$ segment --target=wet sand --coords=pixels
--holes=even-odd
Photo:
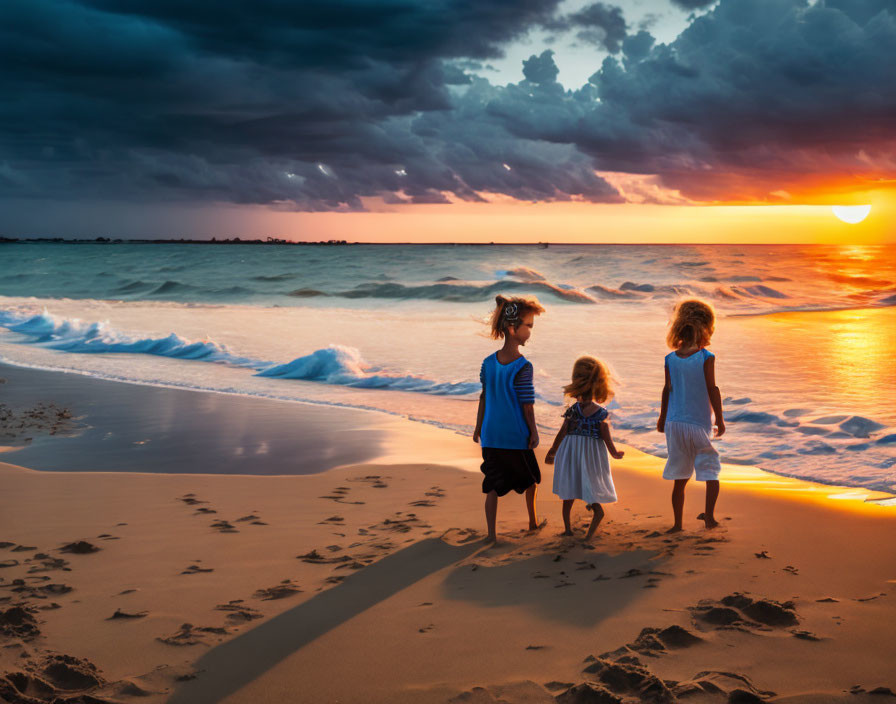
[[[320,472],[342,465],[367,461],[386,453],[389,440],[409,431],[399,417],[361,410],[189,390],[120,383],[76,374],[52,372],[0,364],[0,403],[14,411],[16,423],[6,423],[7,432],[0,431],[0,446],[15,452],[5,459],[34,469],[54,471],[103,471],[238,474],[303,474]],[[56,420],[59,411],[68,415],[52,434],[36,419],[47,408]]]

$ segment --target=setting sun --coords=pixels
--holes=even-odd
[[[869,214],[872,206],[870,204],[866,205],[858,205],[854,206],[832,205],[832,211],[838,219],[846,223],[855,224],[862,222]]]

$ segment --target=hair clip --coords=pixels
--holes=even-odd
[[[517,303],[510,302],[506,304],[503,310],[503,317],[506,323],[514,326],[519,323],[519,308]]]

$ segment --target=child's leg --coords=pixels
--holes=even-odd
[[[719,525],[714,516],[714,510],[719,493],[720,487],[719,480],[706,480],[706,498],[704,518],[706,528],[713,528]]]
[[[603,508],[599,503],[592,504],[593,515],[591,523],[586,534],[585,539],[587,541],[591,540],[595,533],[605,514]]]
[[[485,501],[485,511],[488,533],[486,541],[491,542],[496,542],[496,516],[497,512],[498,496],[494,490],[487,493]]]
[[[573,533],[571,526],[571,510],[575,500],[562,500],[562,515],[565,529],[563,535],[571,536]]]
[[[672,502],[674,518],[674,524],[672,528],[666,532],[671,533],[682,531],[683,527],[682,523],[685,492],[685,489],[688,479],[675,479],[672,495]]]
[[[536,501],[537,485],[533,483],[533,484],[525,490],[526,503],[529,519],[529,530],[535,530],[539,528],[537,520],[535,503]]]

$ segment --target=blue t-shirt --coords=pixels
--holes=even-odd
[[[532,381],[532,365],[523,356],[505,365],[499,362],[495,353],[486,358],[481,365],[480,377],[485,395],[485,409],[480,439],[482,447],[510,449],[528,449],[529,429],[522,411],[522,403],[534,403],[534,387]]]
[[[688,423],[712,430],[711,406],[704,373],[704,364],[707,359],[714,357],[713,353],[703,348],[687,357],[683,358],[672,352],[665,357],[665,365],[669,372],[671,387],[668,410],[666,420],[675,422]]]

